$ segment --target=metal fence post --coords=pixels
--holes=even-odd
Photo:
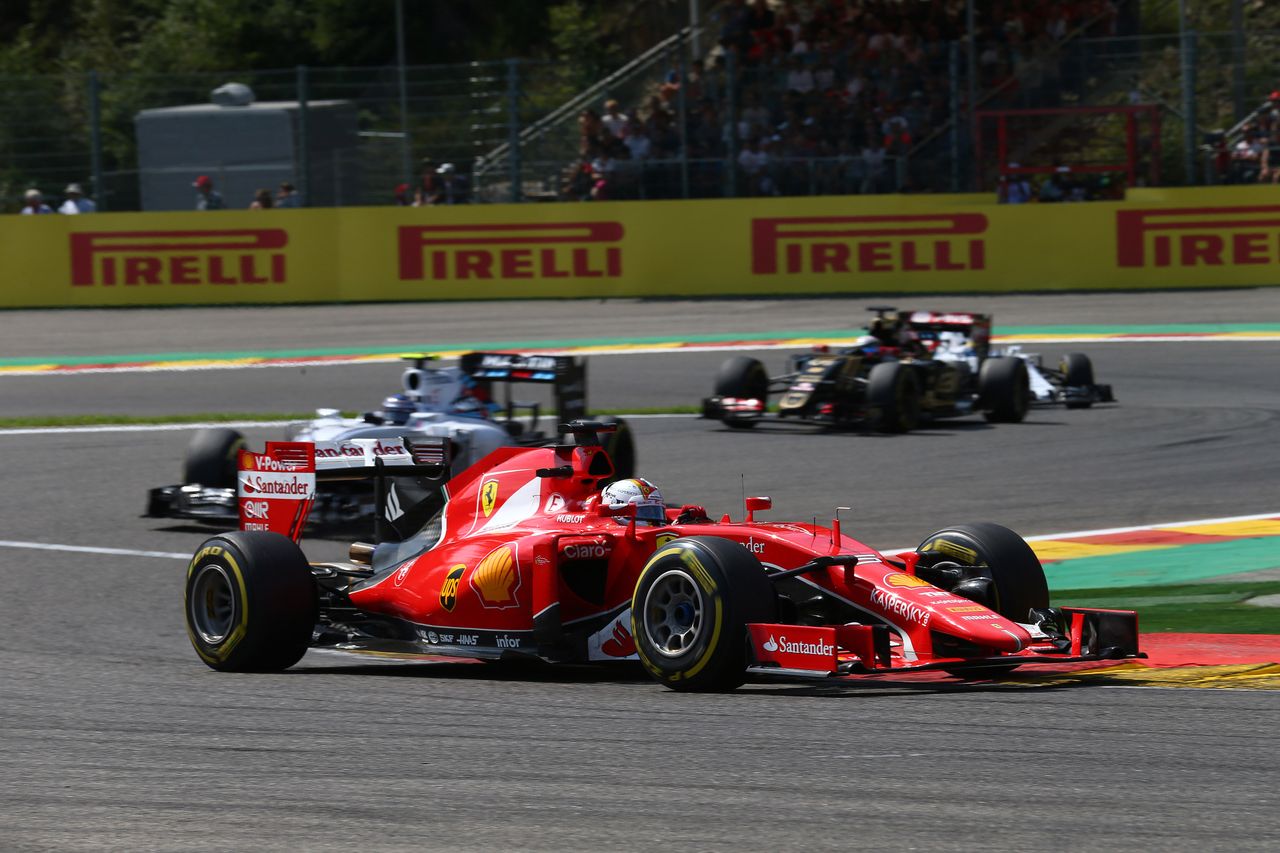
[[[89,114],[91,149],[91,166],[93,191],[98,211],[108,211],[108,193],[103,180],[101,111],[100,106],[101,82],[96,70],[91,70],[88,77],[89,91]]]
[[[1199,184],[1197,162],[1198,158],[1196,96],[1196,34],[1195,30],[1183,29],[1181,41],[1181,59],[1182,95],[1184,119],[1184,166],[1186,174],[1185,180],[1188,185]]]
[[[507,71],[507,90],[508,132],[510,199],[511,203],[520,203],[522,199],[522,169],[520,147],[520,129],[519,106],[520,83],[519,78],[519,59],[506,59]]]
[[[300,178],[298,190],[301,197],[301,206],[311,206],[311,183],[308,102],[309,98],[308,87],[308,68],[304,65],[297,65],[296,70],[296,93],[298,105],[298,169]]]
[[[961,159],[960,142],[960,97],[959,90],[960,70],[959,41],[952,41],[949,46],[948,57],[951,126],[950,143],[951,153],[950,176],[950,188],[953,193],[960,192],[960,163]]]
[[[728,143],[728,156],[726,164],[727,197],[738,197],[737,176],[737,165],[739,144],[738,127],[738,65],[735,51],[726,51],[726,78],[728,82],[728,101],[729,113],[728,118],[730,131]]]
[[[676,50],[679,60],[678,64],[680,79],[680,84],[677,94],[677,106],[681,140],[680,163],[682,194],[681,198],[686,199],[690,198],[689,148],[687,88],[688,84],[688,57],[684,47],[684,39],[682,35],[677,42]]]

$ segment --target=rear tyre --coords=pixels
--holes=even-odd
[[[915,429],[919,425],[920,411],[920,387],[916,371],[900,361],[889,361],[875,365],[868,374],[867,389],[867,403],[880,412],[877,429],[889,433],[904,433]]]
[[[746,356],[734,356],[725,361],[718,372],[715,383],[715,396],[743,399],[757,399],[767,404],[769,377],[762,361]],[[722,418],[723,422],[732,428],[745,429],[755,427],[757,418],[740,418],[729,415]]]
[[[239,452],[246,444],[241,432],[226,428],[210,428],[197,431],[188,446],[184,467],[184,483],[216,488],[232,487],[236,485]]]
[[[986,419],[991,422],[1016,423],[1023,421],[1029,408],[1031,396],[1029,375],[1025,362],[1017,357],[1004,356],[988,358],[982,363],[979,373],[979,406],[984,412]]]
[[[614,479],[628,479],[636,476],[637,457],[633,433],[625,419],[611,416],[604,416],[596,419],[603,423],[616,425],[616,430],[604,435],[604,446],[614,466]]]
[[[1064,376],[1064,383],[1066,387],[1092,389],[1094,385],[1094,375],[1091,361],[1087,355],[1080,353],[1067,353],[1060,365],[1060,369]],[[1093,399],[1091,394],[1083,398],[1065,400],[1065,406],[1072,409],[1092,407]]]
[[[954,590],[957,594],[972,597],[1008,619],[1022,623],[1028,622],[1031,608],[1049,607],[1049,594],[1042,565],[1030,546],[1015,532],[997,524],[984,522],[951,526],[938,531],[926,538],[916,550],[921,554],[920,564],[928,566],[945,561],[976,569],[968,577],[990,579],[989,589],[994,600],[980,600],[959,588]],[[1001,664],[992,666],[946,669],[950,674],[967,680],[997,677],[1017,669],[1018,664]]]
[[[682,691],[729,691],[743,683],[748,662],[748,623],[777,621],[777,599],[773,586],[758,560],[742,544],[715,537],[678,538],[656,552],[641,572],[632,600],[632,631],[638,655],[646,670],[659,682],[672,689]]]
[[[214,670],[240,672],[282,671],[298,661],[308,648],[317,616],[316,586],[306,558],[294,542],[279,533],[236,531],[205,540],[188,567],[184,599],[184,608],[190,641],[201,659]]]

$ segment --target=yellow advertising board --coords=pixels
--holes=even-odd
[[[1280,283],[1280,188],[1260,187],[1132,190],[1124,202],[1005,206],[978,195],[879,196],[438,207],[108,214],[81,216],[7,216],[0,219],[0,307],[333,302],[565,297],[984,292],[1274,285]]]

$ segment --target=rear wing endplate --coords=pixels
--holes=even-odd
[[[451,446],[446,438],[400,438],[349,439],[339,442],[267,442],[264,453],[241,449],[237,482],[240,529],[278,532],[298,542],[315,499],[317,481],[374,480],[378,504],[377,524],[384,524],[387,477],[412,477],[444,483],[450,474]]]

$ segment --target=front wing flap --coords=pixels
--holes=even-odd
[[[877,674],[944,669],[949,671],[1012,664],[1057,664],[1145,657],[1139,650],[1136,612],[1066,607],[1060,609],[1066,631],[1056,636],[1035,631],[1041,638],[1021,651],[966,657],[923,655],[908,661],[894,644],[891,630],[883,625],[802,626],[774,623],[752,623],[747,626],[750,643],[751,664],[747,671],[752,675],[820,678],[858,674]]]

